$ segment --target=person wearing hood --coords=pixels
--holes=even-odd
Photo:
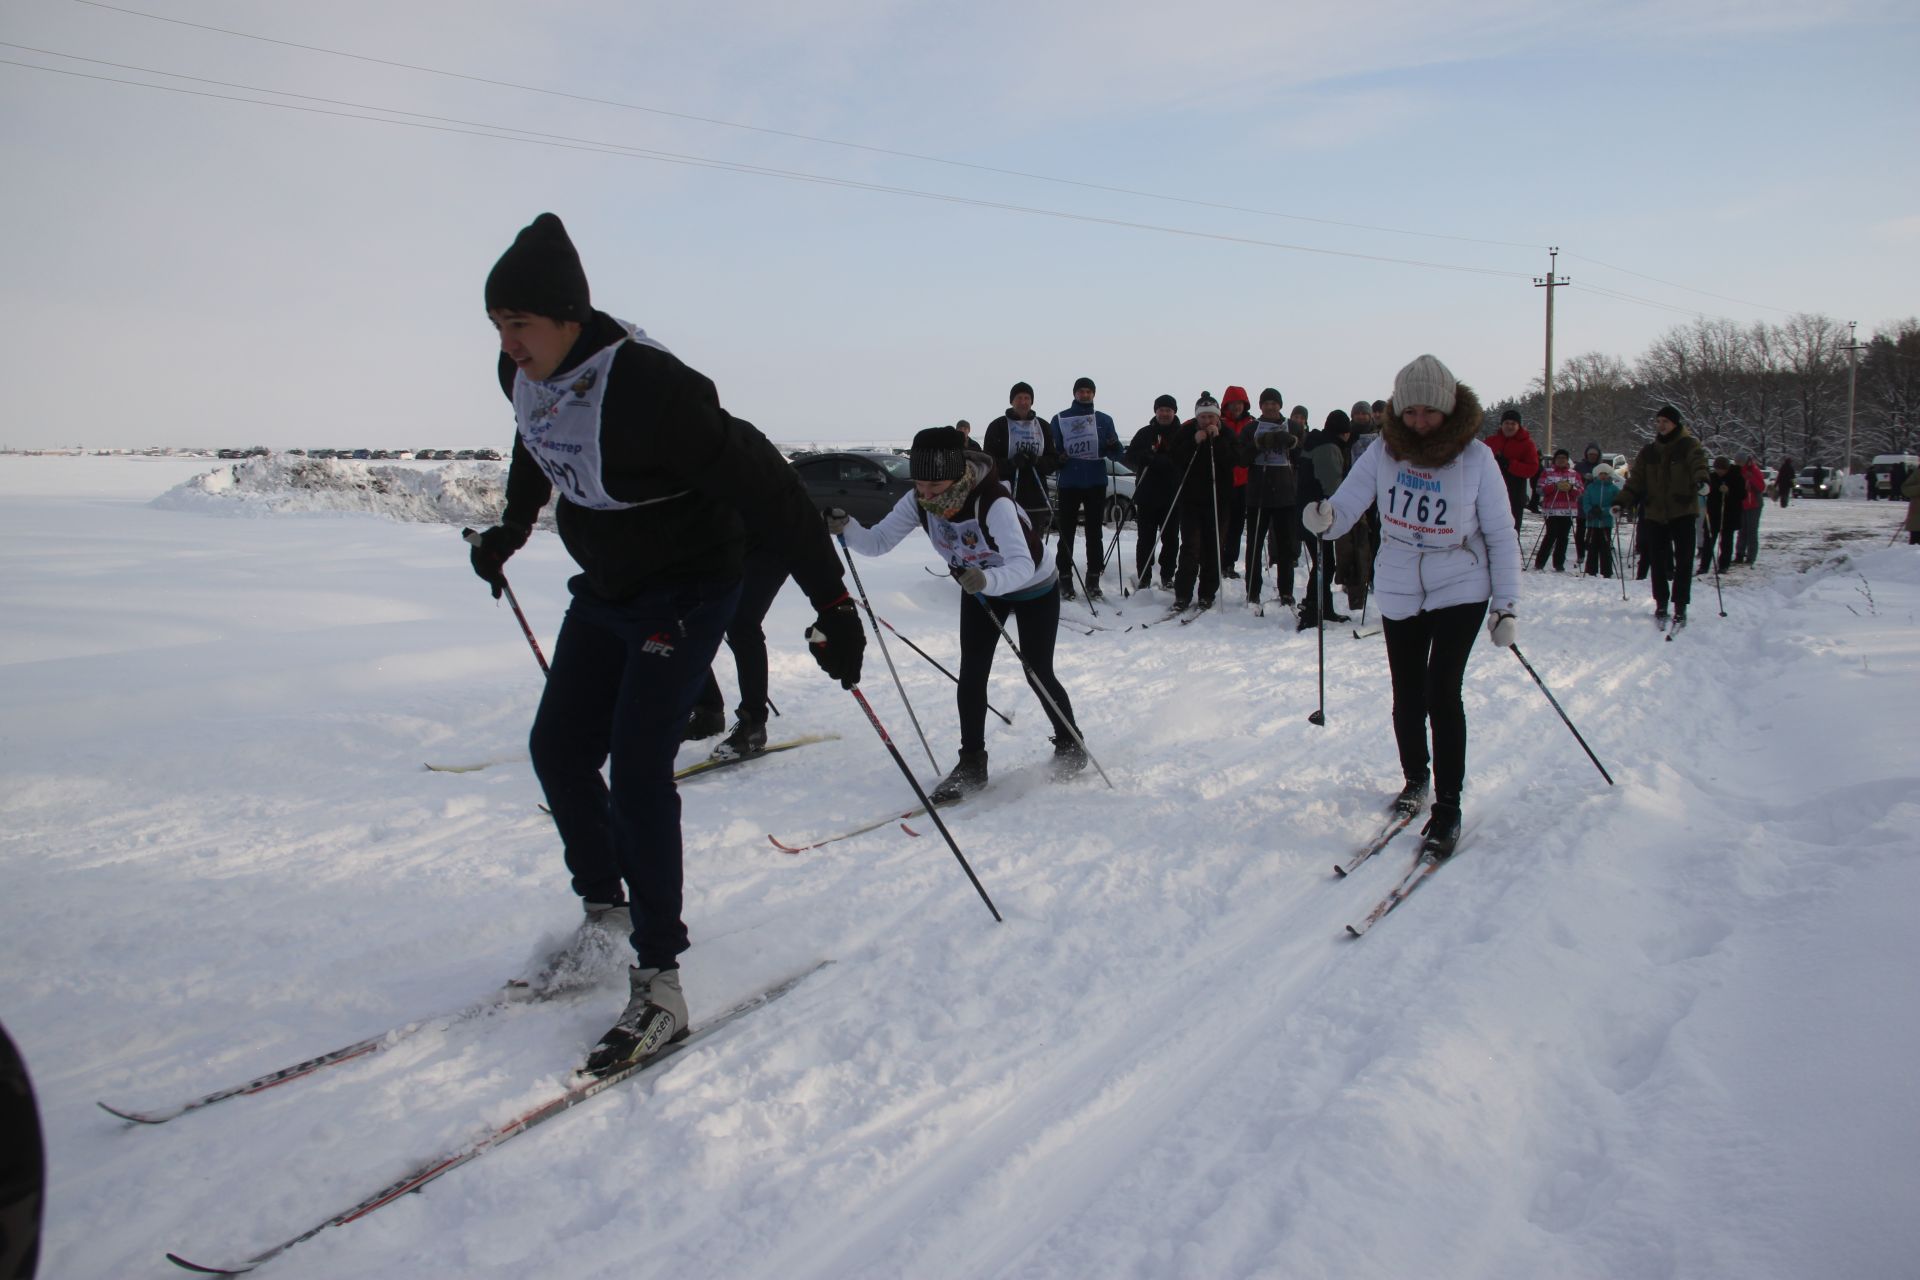
[[[1588,529],[1586,548],[1581,560],[1585,573],[1589,576],[1611,577],[1614,572],[1612,503],[1621,490],[1613,468],[1607,462],[1599,462],[1593,467],[1580,499],[1582,517]]]
[[[1297,555],[1297,486],[1292,454],[1300,442],[1282,415],[1283,400],[1279,391],[1268,387],[1260,393],[1260,417],[1238,439],[1240,469],[1248,476],[1244,489],[1247,517],[1246,589],[1249,604],[1259,605],[1262,595],[1262,554],[1265,550],[1276,576],[1276,594],[1283,605],[1294,606],[1293,574]]]
[[[1094,407],[1096,387],[1091,378],[1081,377],[1074,383],[1074,402],[1054,416],[1050,424],[1052,443],[1061,461],[1057,484],[1059,540],[1056,555],[1061,594],[1067,599],[1074,599],[1072,574],[1073,546],[1079,528],[1084,527],[1087,546],[1085,586],[1090,600],[1102,600],[1101,580],[1107,483],[1106,458],[1119,458],[1123,451],[1112,418]]]
[[[1223,513],[1222,578],[1239,579],[1238,562],[1243,531],[1247,522],[1247,499],[1248,467],[1236,466],[1227,506]],[[1256,421],[1251,415],[1248,394],[1243,387],[1229,385],[1223,394],[1221,402],[1222,433],[1233,451],[1238,457],[1244,436]]]
[[[1735,562],[1751,566],[1757,563],[1758,533],[1766,488],[1765,477],[1752,452],[1748,451],[1739,454],[1739,467],[1744,484],[1744,495],[1741,508],[1739,534],[1736,545]]]
[[[1655,436],[1637,454],[1615,506],[1633,505],[1639,509],[1639,539],[1650,568],[1657,627],[1667,628],[1671,600],[1674,621],[1684,625],[1690,597],[1692,561],[1701,501],[1709,492],[1710,465],[1703,445],[1683,426],[1680,411],[1670,404],[1661,406],[1653,418]]]
[[[1522,559],[1506,486],[1490,448],[1476,437],[1483,417],[1477,396],[1432,355],[1422,355],[1400,371],[1381,437],[1363,453],[1330,498],[1303,508],[1303,523],[1315,535],[1344,533],[1373,505],[1380,511],[1384,536],[1374,571],[1392,684],[1392,719],[1405,785],[1393,805],[1398,813],[1417,815],[1431,787],[1433,802],[1422,851],[1442,858],[1451,854],[1459,836],[1468,731],[1461,693],[1465,667],[1483,620],[1495,646],[1514,644]]]
[[[1032,386],[1021,380],[1010,388],[1008,412],[993,420],[984,431],[981,447],[996,464],[998,475],[1028,516],[1030,522],[1044,539],[1051,527],[1051,505],[1046,490],[1046,478],[1059,470],[1060,460],[1048,424],[1033,411],[1035,396]]]
[[[1521,414],[1516,410],[1509,409],[1503,412],[1499,428],[1485,440],[1493,453],[1505,482],[1517,535],[1521,525],[1523,512],[1528,508],[1530,486],[1542,468],[1537,447],[1524,425]]]
[[[1052,669],[1060,611],[1059,574],[1043,560],[1041,536],[997,476],[991,458],[968,450],[965,438],[951,428],[931,428],[918,433],[911,444],[910,471],[915,485],[882,520],[868,529],[837,508],[827,512],[826,527],[856,553],[871,557],[885,555],[916,530],[923,531],[961,588],[958,625],[961,656],[957,695],[960,745],[958,764],[928,795],[936,805],[950,803],[984,787],[988,781],[988,755],[984,741],[989,676],[1000,638],[999,624],[1014,616],[1028,676],[1053,727],[1055,776],[1067,776],[1084,768],[1087,758],[1072,719],[1072,702]]]
[[[1591,475],[1595,467],[1601,463],[1603,456],[1597,442],[1589,442],[1583,450],[1581,458],[1574,463],[1574,469],[1580,478],[1583,489],[1591,483]],[[1586,532],[1585,508],[1584,501],[1576,514],[1573,532],[1576,565],[1584,563],[1586,552]]]
[[[567,957],[602,949],[608,934],[627,928],[636,955],[627,1007],[587,1057],[586,1070],[600,1074],[649,1057],[689,1028],[677,957],[690,946],[683,911],[682,835],[673,771],[683,727],[738,600],[748,529],[788,549],[788,568],[818,613],[808,638],[818,665],[849,689],[858,684],[865,631],[843,584],[842,566],[796,471],[757,429],[723,410],[713,384],[639,329],[592,307],[585,271],[560,219],[545,212],[517,236],[486,278],[485,307],[499,338],[498,384],[513,407],[516,430],[501,522],[474,537],[469,562],[498,598],[506,586],[504,564],[528,539],[541,509],[555,499],[558,534],[578,566],[530,736],[530,753],[587,918],[566,948],[541,966],[535,982],[578,970]]]
[[[1125,464],[1138,476],[1132,510],[1136,531],[1136,590],[1152,586],[1155,551],[1158,543],[1159,586],[1164,589],[1172,589],[1180,544],[1179,523],[1173,508],[1185,476],[1173,462],[1172,449],[1181,424],[1177,414],[1177,400],[1165,393],[1154,400],[1154,417],[1132,437],[1124,456]]]
[[[1203,610],[1213,607],[1219,587],[1220,540],[1235,460],[1232,441],[1224,437],[1219,403],[1204,391],[1196,402],[1194,416],[1173,436],[1172,461],[1185,477],[1176,514],[1181,522],[1181,548],[1174,586],[1173,612],[1183,612],[1191,607],[1197,579],[1199,607]]]
[[[1296,464],[1298,471],[1299,512],[1333,494],[1342,484],[1347,471],[1340,443],[1347,438],[1350,427],[1346,413],[1337,409],[1329,412],[1321,430],[1307,432],[1301,444]],[[1308,605],[1300,611],[1297,630],[1314,630],[1321,622],[1346,623],[1350,617],[1336,613],[1333,604],[1333,555],[1323,555],[1322,539],[1303,525],[1301,532],[1309,563]],[[1295,406],[1293,421],[1304,422],[1305,406]]]

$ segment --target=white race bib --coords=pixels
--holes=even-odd
[[[1075,460],[1094,460],[1100,457],[1100,444],[1097,418],[1089,413],[1085,416],[1062,417],[1058,420],[1065,456]]]
[[[951,568],[977,567],[983,569],[999,567],[1005,563],[1004,557],[990,546],[981,523],[977,518],[954,523],[930,512],[925,522],[928,537]]]
[[[601,414],[611,366],[619,349],[631,341],[667,350],[637,327],[617,320],[628,332],[625,338],[600,350],[577,368],[559,379],[536,381],[516,372],[512,393],[518,432],[528,453],[560,494],[576,505],[597,510],[619,510],[645,504],[617,501],[606,492],[602,475]]]
[[[1466,469],[1458,458],[1439,469],[1423,468],[1382,455],[1376,498],[1385,537],[1424,550],[1450,549],[1464,543],[1466,525],[1478,526],[1472,514],[1474,494],[1468,490]]]
[[[1010,457],[1026,450],[1037,455],[1044,452],[1044,423],[1037,416],[1024,421],[1008,418],[1008,449]]]

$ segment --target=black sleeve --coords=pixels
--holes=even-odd
[[[531,529],[552,495],[551,481],[529,455],[516,429],[506,485],[505,509],[502,518],[503,523]]]
[[[1154,451],[1153,446],[1156,428],[1153,423],[1136,431],[1123,453],[1123,460],[1137,474],[1144,473],[1152,459]]]

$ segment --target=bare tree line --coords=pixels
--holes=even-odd
[[[1606,352],[1589,352],[1567,359],[1555,372],[1554,443],[1578,453],[1587,441],[1597,441],[1605,451],[1631,454],[1652,434],[1651,415],[1662,404],[1673,404],[1711,452],[1732,455],[1748,450],[1769,466],[1790,455],[1801,464],[1845,465],[1849,327],[1824,315],[1798,314],[1778,324],[1703,318],[1665,331],[1633,364]],[[1920,429],[1920,317],[1882,325],[1860,350],[1854,410],[1854,457],[1860,468],[1875,454],[1913,452]],[[1491,417],[1508,408],[1519,409],[1530,424],[1544,422],[1544,382],[1536,378],[1524,396],[1494,404]]]

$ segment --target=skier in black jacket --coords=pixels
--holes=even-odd
[[[679,803],[672,773],[683,726],[739,597],[748,514],[789,548],[791,572],[819,614],[807,636],[818,664],[849,689],[858,683],[865,637],[828,534],[796,473],[765,437],[721,408],[713,384],[638,329],[593,308],[579,258],[558,217],[544,213],[522,231],[488,276],[484,302],[500,338],[499,379],[514,408],[517,426],[502,521],[479,536],[471,565],[500,595],[505,560],[526,542],[541,509],[558,489],[557,530],[579,568],[530,737],[531,755],[587,914],[570,952],[629,922],[637,964],[629,971],[631,1000],[588,1058],[588,1071],[603,1072],[646,1057],[688,1029],[677,958],[690,944],[681,918],[683,877]],[[564,952],[544,966],[535,981],[568,973]]]
[[[1158,558],[1160,587],[1172,588],[1180,546],[1179,521],[1172,508],[1184,476],[1172,459],[1173,440],[1181,425],[1177,412],[1177,402],[1172,395],[1160,395],[1154,403],[1155,416],[1133,436],[1122,459],[1137,476],[1132,512],[1137,531],[1136,552],[1136,587],[1143,590],[1152,584],[1156,540],[1160,543]]]
[[[1223,430],[1220,404],[1204,391],[1195,405],[1195,416],[1174,432],[1171,458],[1176,468],[1186,475],[1175,516],[1181,522],[1181,549],[1175,581],[1173,610],[1178,613],[1191,607],[1197,578],[1199,607],[1203,610],[1213,607],[1221,579],[1220,561],[1223,527],[1230,504],[1236,441]]]
[[[1059,469],[1061,460],[1047,422],[1033,411],[1034,391],[1025,381],[1015,383],[1009,393],[1009,411],[987,425],[980,448],[995,461],[997,475],[1026,514],[1033,528],[1044,538],[1050,528],[1052,503],[1046,492],[1046,478]]]

